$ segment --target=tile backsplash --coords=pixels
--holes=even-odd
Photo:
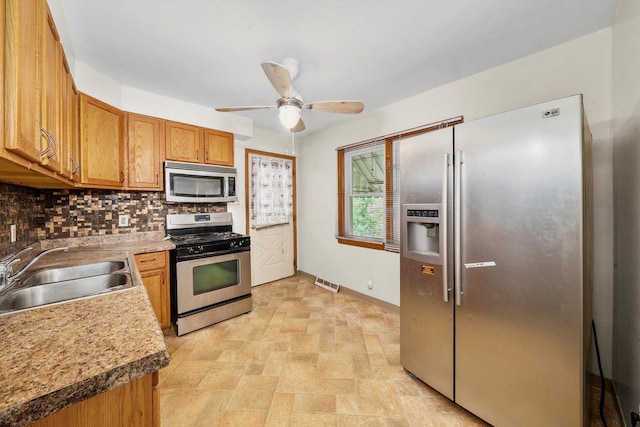
[[[34,243],[38,241],[38,228],[44,224],[44,220],[43,197],[40,190],[36,190],[31,188],[6,184],[0,182],[0,257]],[[16,225],[16,242],[10,243],[10,225]]]
[[[81,237],[165,230],[165,216],[170,213],[191,213],[203,210],[222,212],[226,211],[226,204],[166,204],[163,192],[143,192],[100,190],[40,190],[0,183],[0,256],[10,253],[39,240],[76,237]],[[9,224],[17,224],[17,242],[10,243]],[[119,227],[119,215],[129,215],[130,219],[128,226]]]

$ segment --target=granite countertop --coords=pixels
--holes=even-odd
[[[4,344],[0,354],[0,426],[15,426],[24,425],[105,391],[156,371],[169,363],[170,357],[148,296],[133,260],[133,254],[172,249],[172,243],[155,239],[145,241],[133,239],[125,242],[101,242],[98,246],[70,249],[68,253],[54,252],[42,258],[42,265],[60,262],[61,257],[90,259],[94,261],[126,257],[129,261],[132,279],[136,286],[115,292],[41,307],[0,316],[0,335]],[[63,246],[73,246],[66,242]]]
[[[169,240],[165,240],[165,235],[161,232],[143,232],[139,233],[135,233],[74,238],[43,240],[39,242],[41,250],[60,247],[76,247],[80,246],[90,248],[127,250],[135,254],[169,250],[175,249],[175,244]]]

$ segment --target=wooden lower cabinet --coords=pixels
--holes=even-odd
[[[156,252],[139,254],[135,255],[136,263],[143,282],[148,294],[155,313],[159,323],[165,335],[169,333],[171,325],[170,312],[170,295],[169,256],[167,251]]]
[[[102,393],[52,414],[28,425],[35,427],[66,427],[70,426],[81,427],[107,426],[114,427],[155,427],[160,425],[159,391],[155,388],[158,382],[158,371],[142,377],[134,379],[127,383]]]

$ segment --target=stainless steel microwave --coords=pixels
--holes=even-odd
[[[181,162],[165,161],[165,189],[166,201],[172,203],[208,203],[229,202],[237,200],[236,187],[236,168]]]

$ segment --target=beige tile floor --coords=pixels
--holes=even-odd
[[[483,422],[417,380],[410,378],[399,364],[399,316],[341,293],[335,294],[314,285],[304,275],[290,278],[253,288],[253,312],[180,337],[173,335],[165,337],[173,360],[169,366],[161,370],[159,384],[162,426],[419,426],[429,427],[452,426],[487,426]]]

